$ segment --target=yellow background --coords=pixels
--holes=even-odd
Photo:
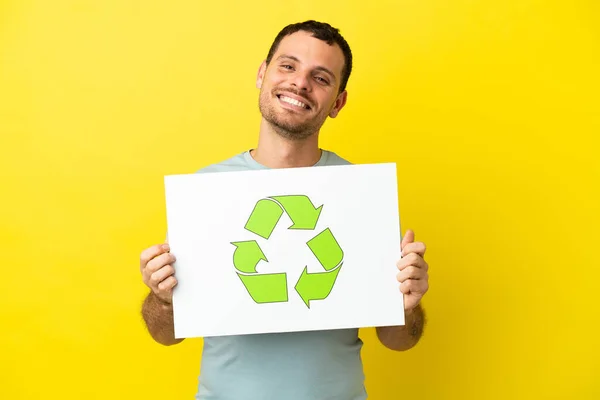
[[[399,168],[399,197],[403,232],[410,227],[428,246],[427,259],[431,266],[430,291],[423,301],[430,320],[421,343],[406,354],[384,350],[370,329],[362,331],[367,386],[372,399],[584,399],[600,397],[599,244],[600,7],[595,0],[554,1],[512,0],[419,0],[354,2],[292,1],[235,2],[173,1],[11,1],[0,2],[0,166],[1,174],[0,383],[2,399],[190,399],[195,393],[201,347],[200,338],[167,349],[154,343],[145,332],[138,310],[146,292],[138,271],[139,251],[163,240],[166,228],[163,188],[164,174],[191,172],[255,146],[258,127],[256,72],[278,30],[288,23],[313,18],[339,26],[355,52],[355,69],[349,83],[349,102],[337,120],[326,122],[321,144],[356,163],[397,161]]]

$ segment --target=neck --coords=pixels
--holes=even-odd
[[[318,162],[321,156],[321,150],[318,144],[318,132],[303,140],[293,140],[287,139],[276,133],[267,121],[262,118],[260,129],[257,148],[250,151],[251,156],[259,163],[269,168],[282,168],[305,167],[312,166]]]

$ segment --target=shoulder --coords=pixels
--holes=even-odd
[[[334,152],[329,150],[322,150],[325,154],[325,161],[324,165],[330,166],[341,165],[352,165],[353,163]]]
[[[247,161],[245,155],[246,152],[242,152],[222,161],[205,166],[196,171],[196,173],[204,173],[223,172],[242,171],[250,169]]]

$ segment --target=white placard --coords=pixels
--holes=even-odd
[[[396,165],[392,163],[278,169],[175,175],[165,176],[167,218],[170,248],[177,260],[174,265],[178,282],[173,296],[175,337],[179,338],[368,327],[404,324],[403,299],[396,276],[398,272],[396,264],[400,257],[400,229],[398,207]]]

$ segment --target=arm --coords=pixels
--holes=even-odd
[[[172,304],[165,302],[152,292],[147,295],[142,306],[142,315],[150,334],[155,341],[166,346],[167,346],[179,343],[184,339],[176,339],[174,335],[173,309]]]
[[[174,325],[172,301],[173,289],[177,282],[174,275],[175,271],[172,265],[175,261],[175,256],[169,252],[170,249],[168,244],[162,244],[153,246],[143,251],[140,257],[140,270],[142,274],[144,283],[150,288],[150,292],[145,299],[142,306],[142,315],[149,333],[155,341],[166,346],[180,343],[184,339],[176,339],[174,333]]]
[[[425,321],[425,314],[421,306],[419,304],[415,309],[409,312],[406,312],[405,325],[397,326],[377,327],[376,330],[378,338],[383,345],[392,350],[399,351],[407,350],[415,346],[421,338],[424,329]]]
[[[404,296],[405,318],[405,325],[399,326],[377,327],[377,335],[381,343],[390,349],[399,351],[410,349],[418,343],[423,333],[425,322],[425,314],[420,303],[421,299],[428,290],[429,267],[423,258],[426,250],[424,242],[414,242],[414,233],[409,229],[401,242],[402,257],[397,264],[398,270],[397,279],[400,284],[400,290]]]

